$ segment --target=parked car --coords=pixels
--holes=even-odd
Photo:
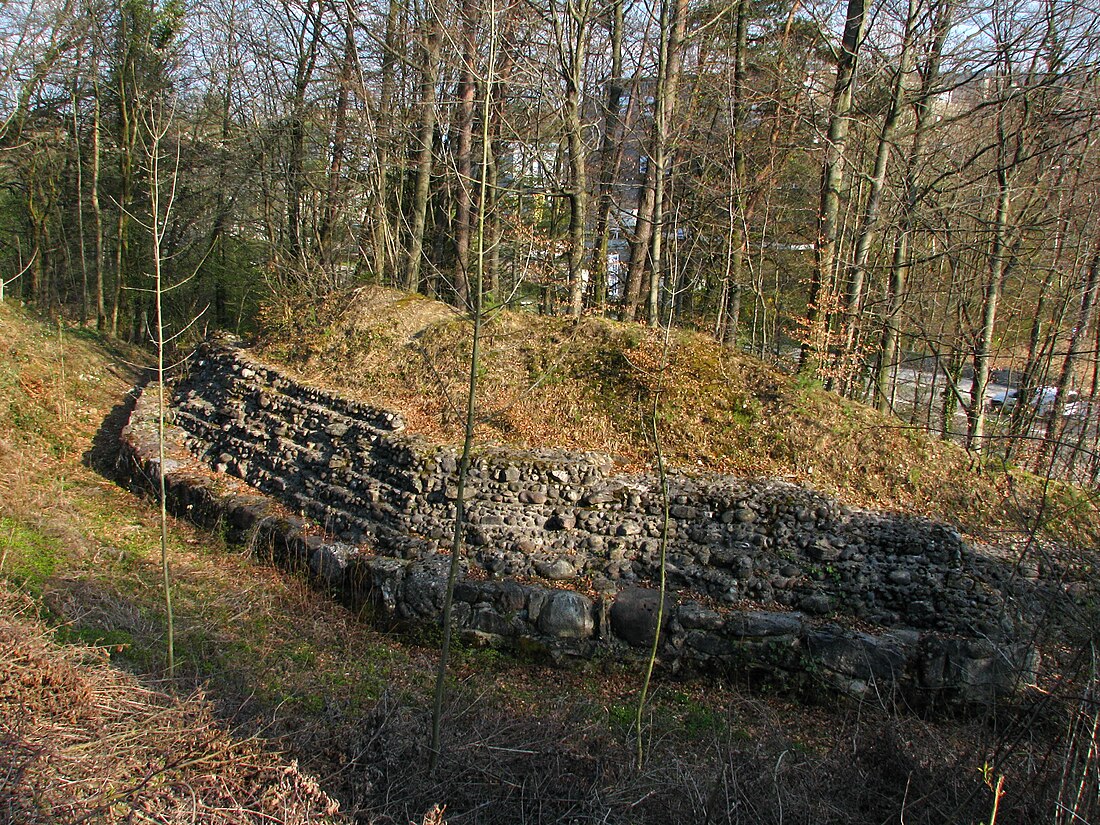
[[[1028,390],[1023,388],[1005,389],[989,397],[986,402],[988,412],[1009,412],[1025,401],[1033,409],[1041,413],[1049,412],[1053,407],[1057,399],[1058,391],[1056,387],[1044,386]],[[1076,390],[1068,390],[1066,397],[1066,407],[1076,403],[1080,397]]]

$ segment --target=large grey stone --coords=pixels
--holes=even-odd
[[[749,611],[731,615],[726,621],[725,628],[729,635],[736,637],[760,638],[782,636],[799,636],[804,628],[804,619],[802,614],[764,611]]]
[[[572,591],[554,591],[538,614],[538,628],[544,634],[561,639],[584,639],[592,636],[594,629],[593,603],[586,596]]]
[[[659,591],[645,588],[629,588],[618,593],[610,610],[611,627],[615,635],[632,645],[641,647],[651,645],[657,628],[657,615],[660,604]],[[674,608],[672,600],[666,596],[662,627],[666,627]]]
[[[805,641],[807,652],[814,662],[830,672],[867,683],[874,681],[884,684],[895,683],[904,669],[908,652],[896,637],[877,637],[869,634],[846,630],[834,625],[827,625],[820,628],[808,629]]]
[[[436,619],[442,612],[446,586],[446,570],[448,559],[443,557],[439,559],[432,559],[410,565],[403,584],[403,602],[414,613],[422,617]]]
[[[311,572],[328,586],[334,588],[340,587],[344,582],[344,575],[350,559],[357,553],[356,549],[350,545],[338,542],[322,544],[313,551],[309,560]]]
[[[695,602],[689,602],[680,606],[677,612],[677,619],[684,628],[691,629],[701,629],[712,630],[721,627],[723,619],[718,612],[705,607]]]

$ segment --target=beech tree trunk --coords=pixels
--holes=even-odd
[[[454,235],[455,244],[454,291],[456,302],[461,307],[468,308],[470,273],[470,246],[473,227],[473,157],[474,107],[477,87],[474,64],[477,57],[475,39],[475,9],[471,0],[464,0],[461,15],[462,53],[457,94],[457,145],[455,151],[456,173]]]
[[[595,243],[590,268],[592,280],[592,299],[596,309],[603,312],[608,300],[608,264],[611,212],[614,204],[613,185],[618,172],[622,151],[620,116],[620,101],[624,92],[622,47],[624,23],[623,0],[612,0],[608,7],[608,26],[610,31],[612,60],[604,105],[602,134],[599,152],[599,168],[595,225]]]
[[[846,18],[840,50],[837,59],[837,71],[833,89],[820,190],[820,202],[817,221],[818,235],[815,244],[815,265],[812,271],[808,295],[806,340],[801,344],[800,371],[815,371],[823,354],[826,313],[822,303],[835,277],[835,260],[841,222],[840,203],[846,163],[846,146],[850,127],[853,96],[858,58],[867,29],[867,19],[864,0],[848,0]]]
[[[890,410],[892,394],[891,389],[897,365],[900,334],[900,316],[903,308],[909,273],[911,236],[915,229],[919,198],[919,171],[932,114],[932,99],[938,79],[943,48],[952,23],[953,1],[939,5],[940,15],[936,23],[927,58],[920,73],[923,79],[915,105],[915,117],[913,136],[905,166],[901,215],[893,249],[886,299],[886,309],[874,385],[876,404],[882,412]],[[859,301],[852,302],[855,297],[849,292],[849,312],[858,311]],[[903,88],[897,92],[904,97]],[[857,246],[857,262],[860,253]]]
[[[890,102],[880,130],[874,166],[870,181],[870,189],[857,234],[852,263],[848,271],[847,294],[845,304],[846,317],[845,343],[842,355],[846,358],[851,358],[864,297],[864,285],[869,257],[877,232],[889,159],[895,144],[898,123],[905,104],[906,84],[914,64],[915,31],[920,0],[909,0],[901,54],[892,89]]]
[[[418,291],[421,286],[421,270],[433,161],[433,145],[437,113],[438,89],[442,43],[442,22],[437,8],[430,3],[421,74],[422,78],[419,98],[420,122],[415,163],[416,175],[411,209],[410,232],[405,269],[405,288],[410,291]]]

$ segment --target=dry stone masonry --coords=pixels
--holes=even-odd
[[[667,608],[660,653],[665,664],[759,675],[803,686],[824,685],[858,697],[897,691],[913,702],[981,703],[1014,690],[1035,670],[1035,654],[1016,640],[1019,621],[997,565],[975,554],[952,528],[923,519],[849,509],[822,494],[786,483],[710,476],[670,481]],[[219,474],[241,479],[298,514],[280,516],[272,502],[256,495],[220,491],[208,477],[187,470],[179,457],[165,468],[175,507],[209,523],[219,518],[287,563],[303,566],[323,584],[398,621],[433,622],[440,616],[457,493],[457,451],[404,433],[400,416],[303,385],[250,359],[229,341],[202,347],[175,391],[174,439]],[[468,519],[462,580],[456,592],[458,626],[469,640],[564,658],[616,650],[625,656],[649,646],[656,628],[658,564],[663,503],[655,477],[615,474],[607,456],[556,451],[518,452],[493,448],[477,454],[465,492]],[[124,438],[135,464],[151,476],[158,472],[149,403],[142,401]]]

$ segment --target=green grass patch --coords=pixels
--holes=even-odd
[[[8,582],[36,596],[41,595],[45,583],[54,573],[62,557],[60,542],[36,529],[9,517],[2,517],[0,521],[0,575]]]
[[[635,724],[637,709],[636,705],[631,705],[619,703],[614,703],[607,708],[607,718],[609,727],[612,733],[624,737],[632,730]]]
[[[109,629],[93,626],[76,626],[64,625],[57,628],[55,636],[59,642],[66,644],[76,644],[99,648],[106,650],[113,660],[121,655],[125,659],[131,661],[142,657],[135,657],[135,643],[133,635],[125,630],[117,629]]]

